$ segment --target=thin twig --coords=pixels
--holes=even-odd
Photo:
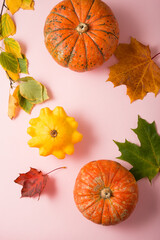
[[[3,0],[3,3],[1,8],[1,11],[0,11],[0,22],[1,22],[1,18],[3,13],[3,9],[4,9],[4,7],[8,9],[8,7],[5,5],[5,0]],[[13,82],[14,82],[13,79],[10,77],[7,71],[6,71],[6,73],[10,81],[10,88],[12,89],[13,88]],[[0,50],[2,50],[3,51],[2,47],[0,47]],[[1,23],[0,24],[1,24]],[[0,33],[1,34],[1,33]]]
[[[0,19],[1,21],[1,17],[3,12],[3,8],[5,7],[5,0],[3,0],[3,2],[0,14]]]
[[[5,3],[4,6],[8,11],[9,9],[6,5]]]
[[[13,79],[9,76],[8,72],[6,70],[6,73],[9,79],[10,83],[10,87],[12,90],[13,86],[13,82],[14,83]]]

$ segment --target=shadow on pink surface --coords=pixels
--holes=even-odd
[[[117,3],[113,10],[116,18],[118,20],[120,32],[120,37],[119,41],[126,43],[124,42],[128,41],[128,37],[133,37],[140,38],[142,37],[143,39],[143,32],[141,28],[140,24],[138,20],[134,14],[134,12],[132,16],[130,13],[129,14],[126,8],[122,8],[123,5],[119,2],[119,6]],[[127,18],[127,22],[126,20]],[[135,35],[136,33],[136,37]]]
[[[21,47],[21,51],[27,58],[26,53],[27,55],[27,44],[19,39],[16,40],[19,42],[19,43]]]
[[[56,181],[54,177],[49,176],[46,186],[41,194],[41,196],[46,195],[50,198],[52,198],[56,195],[57,191],[56,185]]]
[[[158,201],[157,203],[158,198],[156,194],[155,188],[151,185],[147,179],[143,179],[138,181],[139,193],[139,199],[136,207],[134,210],[134,211],[128,219],[118,225],[117,227],[119,227],[118,230],[123,230],[127,228],[128,230],[131,228],[140,228],[143,226],[141,225],[146,225],[147,222],[151,222],[155,217],[157,213],[157,209]]]
[[[77,116],[76,118],[75,116],[76,122],[77,120],[79,124],[78,129],[78,130],[83,136],[83,137],[82,141],[76,144],[75,147],[75,153],[73,154],[73,158],[75,159],[85,157],[90,153],[90,150],[93,146],[97,140],[96,141],[96,136],[94,136],[94,130],[92,128],[91,124],[90,124],[82,118]]]

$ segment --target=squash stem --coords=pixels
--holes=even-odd
[[[55,138],[58,134],[57,130],[53,129],[55,130],[51,130],[50,133],[51,137]]]

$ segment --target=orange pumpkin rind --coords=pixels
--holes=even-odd
[[[134,177],[131,172],[130,172],[120,164],[117,162],[109,160],[99,160],[87,163],[80,171],[76,179],[74,190],[74,200],[78,209],[83,215],[83,216],[97,224],[108,225],[113,225],[119,223],[123,221],[129,217],[133,211],[137,203],[138,199],[138,188],[137,183]]]
[[[64,67],[67,67],[72,70],[80,72],[91,70],[98,67],[108,60],[114,52],[118,44],[119,34],[119,30],[118,23],[112,11],[109,6],[100,0],[65,0],[57,4],[52,10],[48,16],[45,23],[44,30],[45,45],[51,55],[57,63]]]

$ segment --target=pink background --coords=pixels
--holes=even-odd
[[[20,42],[22,49],[29,61],[29,72],[31,76],[45,85],[48,89],[50,100],[35,107],[30,115],[21,110],[18,117],[11,121],[7,116],[7,111],[9,88],[9,83],[3,69],[0,68],[1,85],[0,90],[1,101],[0,106],[0,155],[1,163],[0,186],[0,240],[69,240],[79,240],[86,239],[90,240],[105,239],[115,240],[119,239],[128,240],[142,239],[149,240],[159,240],[160,230],[160,176],[155,177],[151,185],[147,179],[139,180],[139,201],[135,210],[129,218],[118,225],[106,227],[95,224],[84,218],[76,207],[73,198],[73,188],[76,177],[81,167],[89,161],[101,159],[108,159],[115,160],[120,154],[113,140],[122,141],[126,139],[138,144],[138,139],[131,129],[137,127],[138,114],[149,122],[155,121],[160,133],[160,94],[155,98],[153,93],[147,94],[143,101],[139,100],[131,104],[129,98],[126,94],[126,86],[114,88],[112,83],[106,82],[109,72],[108,67],[116,62],[114,56],[107,62],[97,69],[89,72],[77,73],[60,66],[53,60],[47,51],[44,44],[43,29],[45,20],[53,6],[57,4],[59,0],[35,0],[35,11],[25,11],[21,10],[13,16],[17,26],[17,32],[14,38]],[[36,148],[29,148],[27,142],[30,138],[26,131],[31,118],[38,116],[41,108],[46,107],[54,108],[57,106],[63,106],[69,116],[73,116],[79,123],[78,129],[84,136],[82,142],[75,145],[75,152],[73,156],[68,156],[63,160],[58,160],[55,156],[40,157]],[[130,35],[146,45],[150,45],[152,56],[160,51],[160,32],[159,28],[160,20],[160,0],[104,0],[113,11],[119,23],[120,31],[120,42],[130,43]],[[20,198],[21,186],[14,183],[14,179],[21,173],[27,172],[32,167],[41,170],[45,173],[60,166],[67,166],[67,169],[60,170],[50,175],[50,179],[39,201],[35,198]],[[123,161],[119,160],[121,164],[129,169],[130,165]],[[154,60],[160,65],[160,56]]]

